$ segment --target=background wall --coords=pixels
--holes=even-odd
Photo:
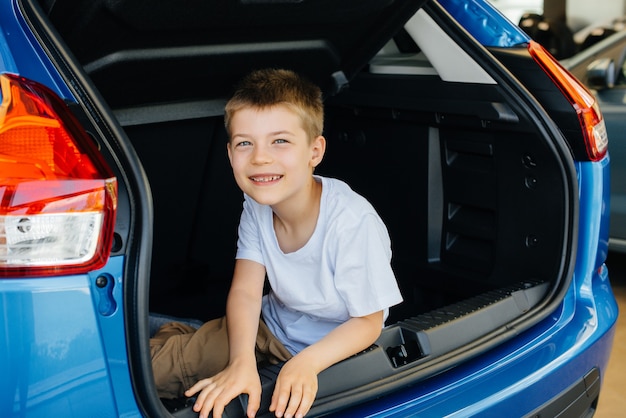
[[[590,24],[608,21],[626,15],[626,0],[567,0],[566,8],[567,22],[571,29],[575,31]],[[553,2],[562,2],[566,0],[545,0],[546,3]]]
[[[574,32],[588,25],[601,22],[608,21],[621,16],[626,15],[626,0],[487,0],[506,15],[510,20],[517,24],[520,18],[524,13],[529,12],[540,14],[545,14],[551,16],[560,16],[565,15],[569,27]]]

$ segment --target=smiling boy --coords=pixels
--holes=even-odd
[[[192,378],[199,379],[184,395],[198,395],[193,409],[205,418],[210,411],[218,418],[231,400],[242,393],[249,394],[247,415],[253,417],[260,406],[261,386],[256,364],[260,358],[274,362],[286,361],[278,376],[270,407],[277,417],[302,417],[309,411],[317,392],[317,376],[322,370],[370,346],[380,335],[389,308],[402,300],[390,263],[391,257],[390,240],[385,226],[370,204],[339,180],[313,175],[325,154],[326,142],[323,136],[323,107],[320,89],[289,70],[259,70],[245,78],[226,107],[225,124],[230,137],[227,149],[235,180],[244,194],[244,206],[240,221],[235,269],[228,297],[225,319],[210,321],[197,331],[165,329],[151,344],[157,388],[162,388],[161,378],[179,379],[184,386]],[[213,354],[219,347],[227,351],[226,357]],[[270,286],[269,294],[263,296],[266,276]],[[211,359],[224,364],[206,366]]]

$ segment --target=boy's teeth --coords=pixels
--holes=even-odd
[[[280,178],[280,176],[273,176],[269,177],[252,177],[253,180],[259,182],[267,182],[276,180]]]

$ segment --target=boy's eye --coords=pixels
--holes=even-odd
[[[287,143],[288,141],[284,139],[280,138],[278,139],[277,139],[273,142],[276,143],[280,144],[284,143]]]

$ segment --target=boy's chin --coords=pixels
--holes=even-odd
[[[274,205],[280,202],[280,198],[279,200],[276,196],[271,196],[267,193],[248,193],[248,196],[254,200],[256,202],[261,205],[265,205],[270,206]]]

